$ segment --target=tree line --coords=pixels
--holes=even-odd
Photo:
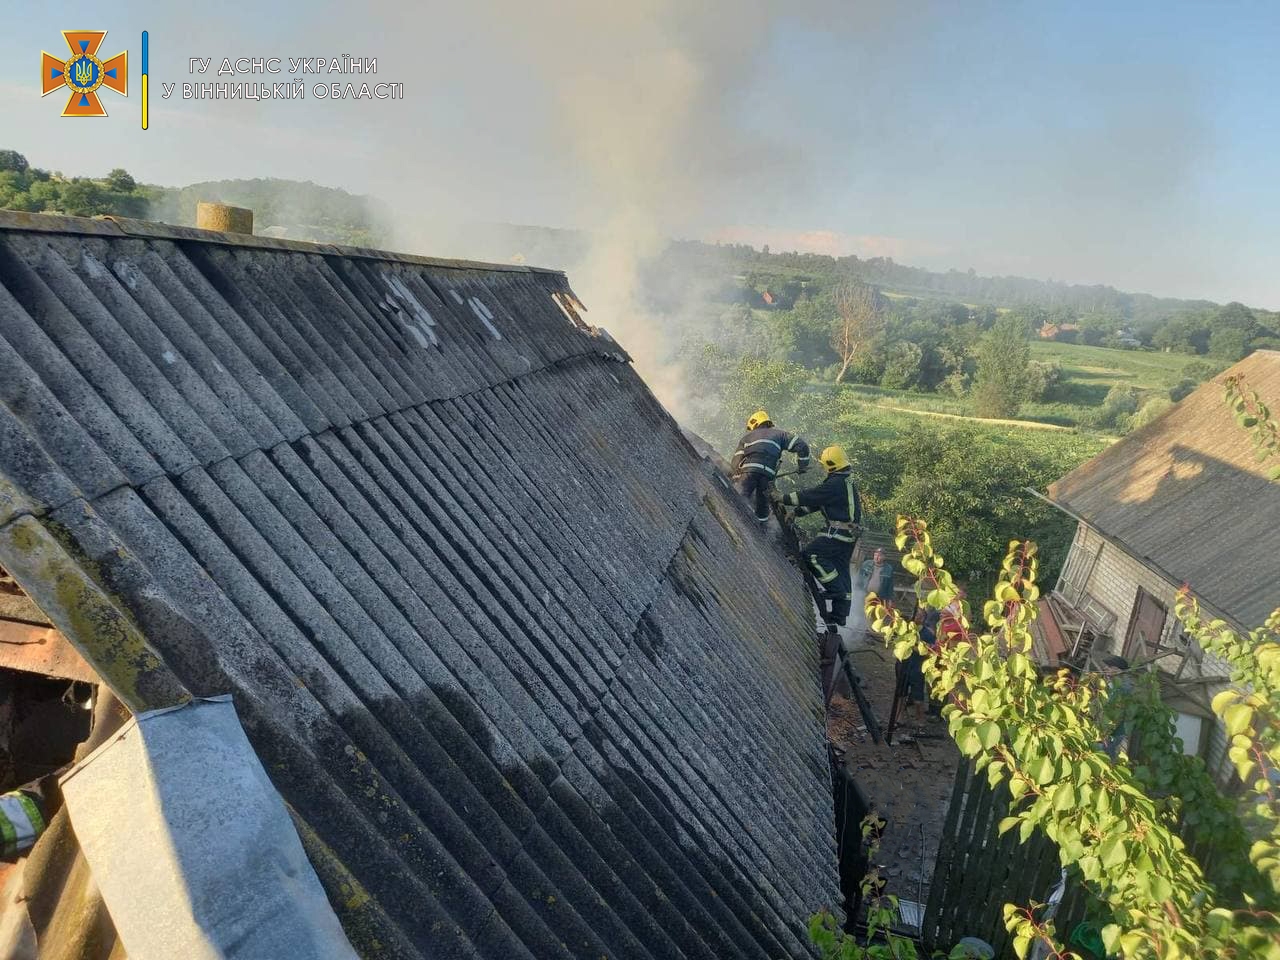
[[[0,150],[0,209],[89,217],[105,215],[152,219],[182,225],[194,225],[197,201],[218,201],[253,209],[257,228],[299,239],[364,246],[384,245],[384,211],[368,198],[307,182],[273,179],[202,182],[179,188],[140,184],[125,169],[115,168],[102,177],[68,177],[59,172],[32,167],[25,156],[12,149]]]
[[[891,258],[836,257],[822,254],[772,251],[767,245],[759,250],[744,244],[710,244],[697,241],[674,242],[663,255],[668,268],[740,276],[747,287],[781,295],[782,306],[788,306],[804,288],[830,285],[845,276],[916,297],[955,301],[981,306],[1037,309],[1048,323],[1079,323],[1100,329],[1103,335],[1129,327],[1140,339],[1149,338],[1173,317],[1218,309],[1219,305],[1207,300],[1172,298],[1120,291],[1106,285],[1081,285],[1011,276],[993,277],[977,275],[974,270],[937,272],[895,263]],[[1275,317],[1254,307],[1253,312]]]
[[[86,217],[110,214],[133,217],[146,217],[150,201],[150,192],[142,187],[123,169],[113,169],[103,178],[65,177],[61,174],[31,167],[25,157],[15,150],[0,150],[0,208],[31,212],[52,212]]]

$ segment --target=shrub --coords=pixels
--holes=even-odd
[[[1025,385],[1025,398],[1031,401],[1040,401],[1045,399],[1061,381],[1062,375],[1061,363],[1056,360],[1047,362],[1041,361],[1031,361],[1027,369]]]
[[[1129,430],[1135,430],[1151,422],[1169,410],[1173,405],[1173,401],[1165,397],[1156,396],[1148,399],[1131,419],[1129,426]]]
[[[1131,414],[1137,411],[1139,404],[1138,394],[1135,388],[1125,385],[1117,384],[1110,389],[1104,401],[1104,408],[1113,411],[1116,415],[1125,414]]]
[[[1169,390],[1169,399],[1173,402],[1177,402],[1184,398],[1194,391],[1198,385],[1193,379],[1185,378],[1181,380]]]
[[[882,352],[873,349],[864,351],[852,361],[846,373],[846,382],[851,382],[878,386],[885,372],[885,358]]]
[[[972,376],[962,370],[956,370],[946,377],[939,387],[939,393],[949,393],[954,396],[961,397],[968,395],[972,384]]]
[[[1218,374],[1225,367],[1221,364],[1210,361],[1196,360],[1185,365],[1182,371],[1182,376],[1192,380],[1198,384],[1210,379]]]

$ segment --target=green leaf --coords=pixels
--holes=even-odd
[[[1236,703],[1226,708],[1222,715],[1228,736],[1233,736],[1244,733],[1250,726],[1253,716],[1253,709],[1244,703]]]
[[[1076,797],[1074,788],[1071,782],[1067,781],[1058,785],[1054,792],[1053,803],[1053,810],[1060,812],[1072,809],[1076,803]]]
[[[1004,835],[1010,829],[1020,823],[1022,818],[1018,816],[1011,816],[1002,819],[998,825],[998,835]]]
[[[1105,925],[1101,930],[1100,935],[1105,949],[1108,954],[1114,953],[1118,950],[1121,932],[1119,925],[1113,923]]]
[[[1121,934],[1120,939],[1120,952],[1126,956],[1138,956],[1148,941],[1146,934],[1139,930],[1134,930]]]
[[[1085,855],[1076,862],[1085,879],[1091,881],[1097,881],[1100,869],[1100,862],[1096,856],[1089,855]]]
[[[1103,867],[1109,870],[1114,868],[1125,862],[1127,854],[1123,840],[1121,836],[1113,834],[1106,838],[1099,847],[1098,853]]]
[[[997,761],[990,764],[987,771],[988,775],[989,784],[993,789],[1002,778],[1003,770],[1004,766],[1003,762]]]
[[[1214,697],[1211,703],[1211,708],[1215,714],[1221,715],[1229,706],[1239,700],[1241,695],[1238,690],[1228,689],[1221,692]]]
[[[1027,772],[1037,784],[1042,785],[1049,783],[1053,780],[1055,773],[1054,762],[1046,756],[1040,756],[1032,759],[1027,766]]]
[[[1152,875],[1148,877],[1151,894],[1154,900],[1160,903],[1167,901],[1173,896],[1173,887],[1169,880],[1159,875]]]
[[[987,750],[992,750],[1000,743],[1001,737],[1000,725],[994,721],[986,721],[977,727],[977,736],[983,748]]]

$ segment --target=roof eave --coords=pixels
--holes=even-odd
[[[1188,586],[1187,580],[1165,569],[1149,557],[1137,553],[1119,536],[1102,528],[1096,523],[1078,513],[1067,503],[1055,497],[1052,484],[1046,497],[1028,486],[1027,490],[1057,509],[1076,522],[1095,532],[1106,541],[1167,582],[1179,587]],[[1211,601],[1195,593],[1197,601],[1212,613],[1215,618],[1225,621],[1237,632],[1243,634],[1248,633],[1249,629],[1236,618],[1225,612]]]

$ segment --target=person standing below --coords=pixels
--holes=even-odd
[[[860,572],[864,584],[868,593],[873,593],[880,599],[886,602],[892,602],[894,598],[893,585],[894,568],[892,562],[886,560],[883,548],[875,548],[872,557],[863,563]]]
[[[755,516],[761,525],[767,524],[769,517],[769,502],[780,459],[784,452],[791,452],[796,456],[798,473],[804,474],[810,467],[810,451],[805,439],[776,428],[767,412],[759,409],[749,417],[746,423],[748,432],[741,438],[731,461],[733,477],[740,493],[753,504]]]
[[[923,672],[925,655],[920,653],[917,645],[906,660],[901,663],[902,672],[903,696],[900,702],[900,723],[902,714],[909,713],[918,726],[923,726],[928,702],[927,688]],[[917,625],[921,641],[927,646],[933,646],[935,639],[935,634],[925,609],[921,608],[916,611],[912,621]]]
[[[1122,656],[1112,655],[1103,658],[1100,672],[1107,680],[1106,699],[1099,702],[1121,701],[1132,692],[1133,686],[1132,678],[1127,672],[1130,668],[1129,662]],[[1113,762],[1117,760],[1120,752],[1127,742],[1127,725],[1122,718],[1101,745]]]
[[[844,626],[851,608],[851,556],[860,529],[861,511],[860,500],[848,458],[841,446],[829,446],[820,453],[819,460],[827,471],[827,477],[817,486],[782,496],[775,491],[771,495],[772,499],[795,511],[798,517],[820,511],[827,522],[826,530],[803,546],[800,552],[822,590],[823,608],[823,619],[830,626]]]

